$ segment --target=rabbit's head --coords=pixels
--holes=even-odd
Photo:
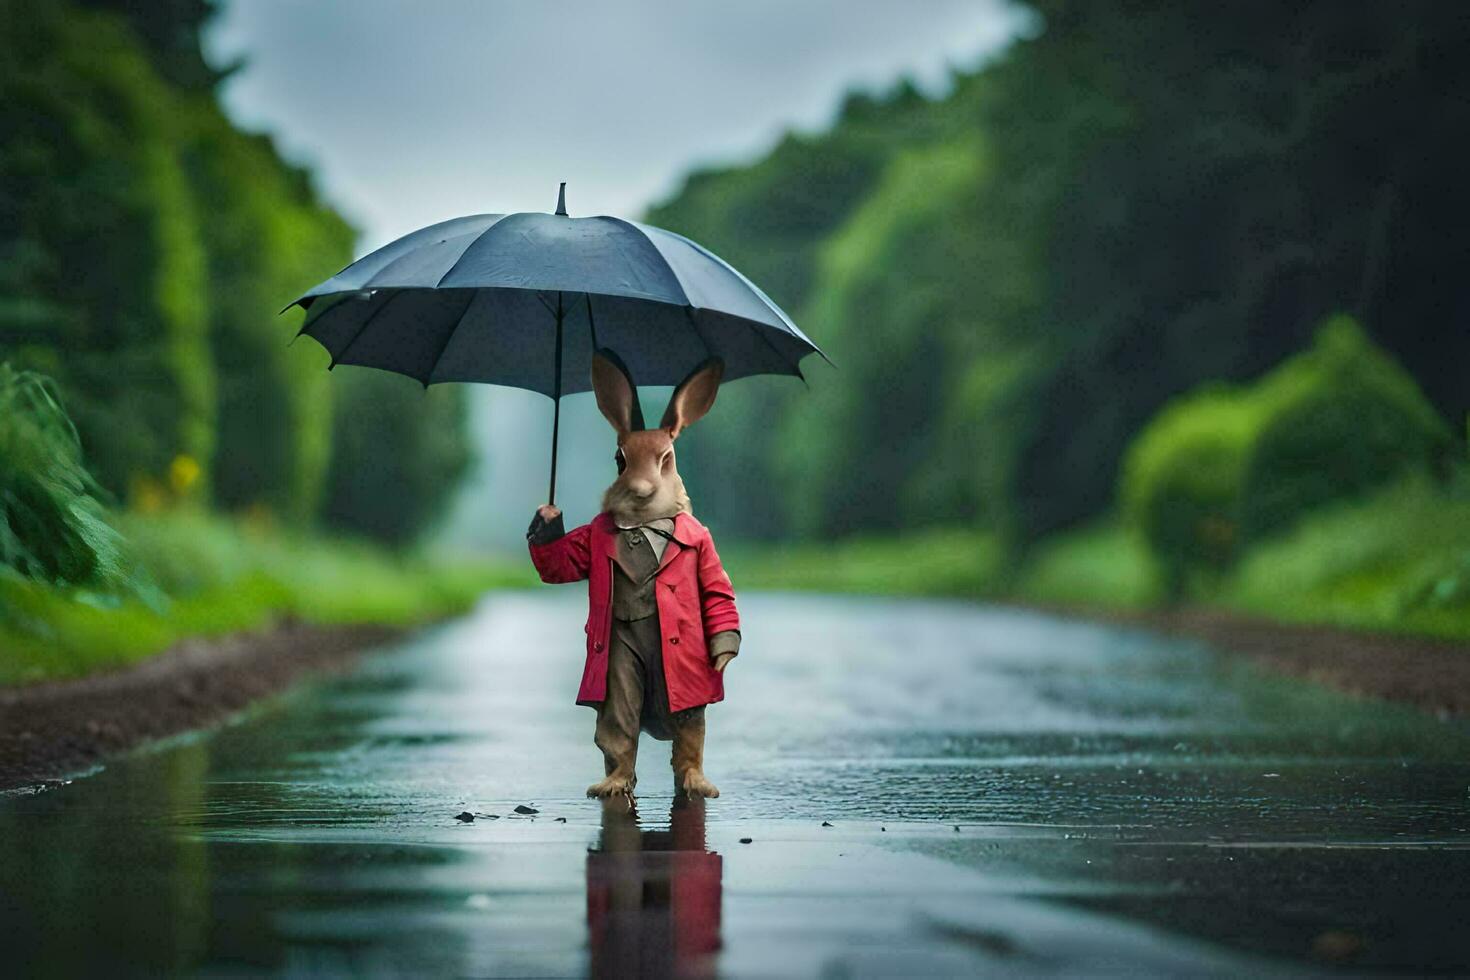
[[[605,493],[602,508],[622,524],[631,525],[690,511],[690,501],[676,466],[673,443],[683,430],[704,416],[715,401],[723,371],[723,362],[712,357],[695,368],[675,389],[658,429],[645,429],[635,384],[625,365],[611,350],[602,349],[593,354],[592,383],[599,409],[618,434],[615,458],[619,475]]]

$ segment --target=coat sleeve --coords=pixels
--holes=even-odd
[[[707,534],[698,546],[698,578],[704,630],[707,641],[711,641],[717,634],[727,631],[738,631],[740,626],[733,587],[722,565],[711,538]]]
[[[590,544],[591,524],[578,527],[566,534],[545,543],[530,542],[529,549],[531,560],[543,582],[555,584],[579,581],[588,578],[590,563]]]

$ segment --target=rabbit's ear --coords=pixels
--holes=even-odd
[[[644,422],[636,391],[636,386],[626,366],[614,351],[601,347],[593,355],[591,374],[592,383],[599,409],[619,435],[643,429]]]
[[[671,438],[676,438],[682,430],[702,418],[714,404],[724,370],[723,361],[712,356],[695,368],[677,387],[671,398],[661,423],[661,428],[668,430]]]

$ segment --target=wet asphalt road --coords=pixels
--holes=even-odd
[[[728,674],[728,701],[711,709],[707,771],[725,795],[707,805],[673,805],[666,744],[644,739],[637,813],[603,808],[581,794],[600,773],[590,710],[574,706],[585,598],[574,588],[494,595],[474,614],[370,658],[353,675],[304,687],[220,731],[151,748],[56,791],[0,798],[0,968],[15,975],[204,974],[543,976],[670,974],[697,976],[1186,975],[1470,971],[1470,728],[1272,678],[1173,639],[957,603],[751,595],[742,599],[746,646]]]

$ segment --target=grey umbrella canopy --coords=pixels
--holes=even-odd
[[[674,385],[708,357],[723,360],[725,381],[758,374],[801,376],[800,359],[819,350],[760,289],[720,258],[687,238],[649,225],[609,216],[573,218],[565,213],[564,184],[556,213],[484,214],[453,219],[413,232],[363,257],[289,304],[307,310],[301,332],[323,344],[336,364],[368,366],[407,375],[426,385],[444,382],[477,382],[525,388],[557,400],[552,447],[552,496],[554,500],[559,397],[590,389],[591,354],[600,347],[614,350],[639,385]]]

